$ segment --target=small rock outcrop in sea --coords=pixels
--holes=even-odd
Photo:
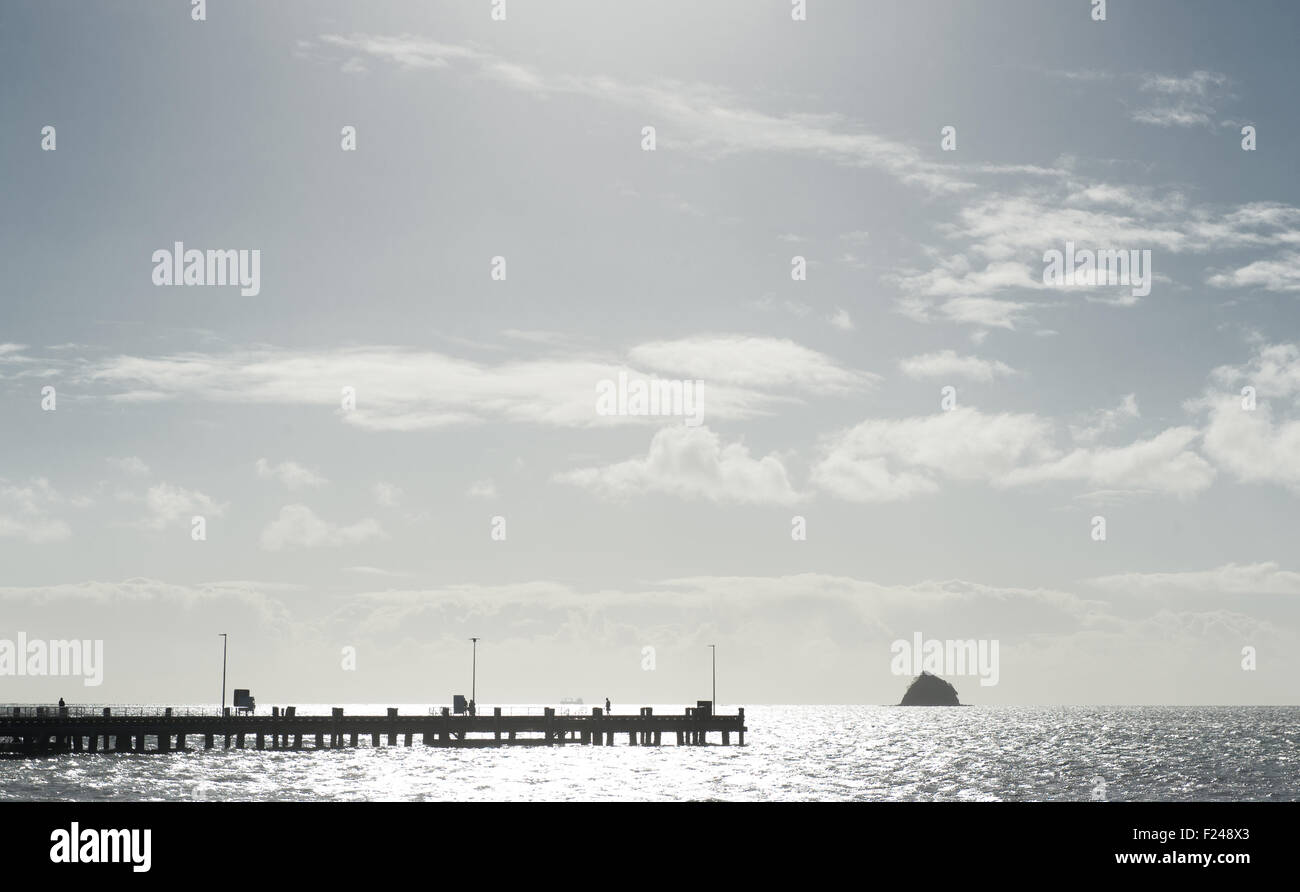
[[[916,677],[907,689],[900,705],[907,706],[960,706],[956,689],[952,685],[936,675],[923,671],[921,675]]]

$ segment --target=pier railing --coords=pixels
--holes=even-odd
[[[171,707],[146,704],[116,704],[70,705],[61,707],[56,704],[0,704],[0,719],[11,717],[21,717],[25,718],[66,716],[72,718],[102,717],[106,708],[112,716],[134,717],[201,716],[217,717],[221,714],[218,706],[207,707],[198,706]]]

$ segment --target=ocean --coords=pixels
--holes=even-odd
[[[323,751],[216,750],[166,754],[64,755],[0,760],[0,800],[397,801],[731,800],[735,801],[816,800],[1068,800],[1211,801],[1300,800],[1300,707],[1007,707],[779,706],[746,706],[747,745],[698,747],[564,746],[467,749],[383,746]],[[348,714],[384,714],[385,704],[345,706]],[[328,714],[329,706],[298,706],[299,714]],[[427,705],[406,705],[402,714],[426,714]],[[680,711],[680,707],[658,705],[655,713]]]

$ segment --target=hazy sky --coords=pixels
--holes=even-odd
[[[223,631],[231,635],[230,681],[267,703],[444,701],[470,687],[470,635],[478,635],[481,703],[610,697],[617,706],[708,697],[710,644],[716,644],[722,702],[896,702],[909,679],[890,672],[895,638],[998,641],[998,684],[950,678],[969,703],[1293,703],[1300,666],[1300,196],[1295,3],[1113,2],[1097,22],[1090,2],[808,2],[806,22],[792,19],[790,2],[508,2],[501,22],[490,2],[209,2],[202,22],[185,2],[2,2],[0,20],[0,639],[103,639],[104,681],[0,676],[0,701],[215,702]],[[700,381],[702,421],[598,413],[597,389],[623,372],[632,380]],[[258,250],[261,288],[155,285],[155,250]],[[1150,252],[1151,288],[1044,284],[1044,252],[1091,249]]]

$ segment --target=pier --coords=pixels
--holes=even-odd
[[[113,708],[14,706],[0,707],[0,753],[34,756],[57,753],[164,753],[219,749],[295,750],[414,745],[417,736],[422,745],[436,747],[471,747],[532,745],[657,746],[668,744],[680,746],[745,744],[744,708],[733,715],[716,715],[706,700],[680,714],[654,714],[651,707],[642,707],[639,714],[605,714],[598,706],[588,714],[558,714],[549,706],[538,714],[503,714],[499,706],[490,714],[453,714],[444,706],[440,714],[400,715],[397,708],[389,708],[386,715],[345,715],[343,708],[334,708],[331,715],[296,715],[295,707],[275,708],[270,716],[177,710],[167,707],[135,708],[114,714]]]

